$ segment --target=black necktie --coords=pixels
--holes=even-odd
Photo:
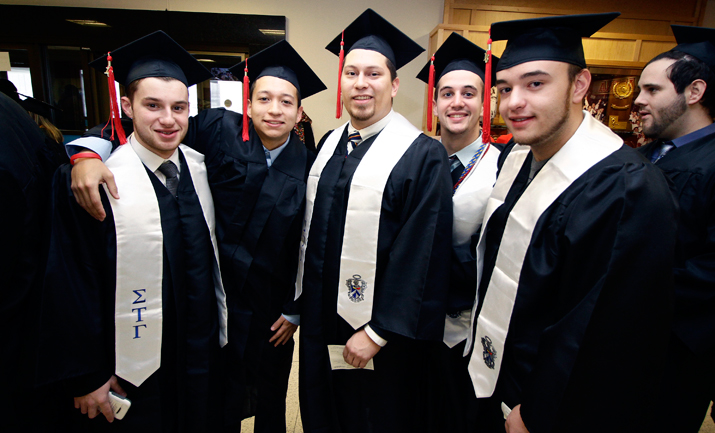
[[[455,185],[461,176],[464,170],[464,166],[456,155],[449,156],[450,162],[450,169],[453,185]]]
[[[175,164],[171,161],[167,160],[162,163],[159,168],[160,172],[165,175],[166,179],[166,186],[173,196],[177,198],[178,180],[178,169]]]

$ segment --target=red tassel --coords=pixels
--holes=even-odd
[[[246,58],[246,62],[244,70],[243,85],[243,117],[242,138],[244,142],[249,141],[249,125],[247,111],[249,89],[248,66],[248,61]]]
[[[483,111],[482,142],[487,143],[491,142],[491,135],[490,137],[491,129],[490,124],[491,120],[490,111],[491,100],[492,74],[491,47],[492,42],[491,35],[491,28],[489,34],[489,38],[487,42],[487,51],[485,55],[485,79]]]
[[[432,131],[433,117],[433,108],[434,92],[435,80],[434,53],[431,58],[430,63],[428,83],[428,93],[427,116],[427,130],[431,132]]]
[[[343,30],[341,38],[339,57],[339,66],[338,85],[337,98],[336,119],[340,119],[342,114],[341,88],[341,82],[342,72],[344,61],[344,30]]]
[[[121,124],[121,116],[118,110],[118,98],[117,98],[113,68],[111,64],[112,61],[111,52],[108,52],[107,59],[108,65],[105,73],[108,77],[108,85],[110,97],[110,119],[108,123],[111,124],[112,131],[111,140],[114,140],[114,133],[116,132],[121,146],[127,142],[125,132]]]

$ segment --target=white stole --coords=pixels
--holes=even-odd
[[[362,159],[352,178],[345,219],[338,287],[337,311],[355,330],[371,320],[374,295],[378,233],[383,194],[388,179],[394,167],[421,132],[400,115],[394,112],[393,118],[379,134]],[[298,275],[296,286],[296,299],[302,291],[302,283],[305,257],[314,202],[321,173],[330,158],[334,153],[346,124],[332,132],[326,140],[311,170],[308,180],[306,198],[306,211],[303,228]]]
[[[118,189],[123,192],[121,200],[116,200],[108,194],[114,218],[117,245],[115,308],[115,347],[116,365],[115,373],[137,387],[160,367],[161,360],[163,252],[163,236],[159,206],[153,186],[145,167],[133,149],[131,143],[117,149],[106,162],[107,167],[113,172]],[[226,344],[227,315],[225,297],[218,266],[218,256],[216,246],[214,210],[202,155],[181,145],[210,232],[215,255],[214,272],[214,284],[218,301],[222,346]],[[135,141],[133,135],[128,139]]]
[[[499,374],[512,313],[518,290],[521,270],[536,224],[543,213],[571,184],[589,169],[622,146],[622,140],[604,125],[597,121],[589,114],[584,111],[584,119],[578,129],[568,142],[546,163],[524,192],[508,216],[492,275],[488,285],[482,308],[477,321],[475,335],[469,338],[465,353],[469,350],[471,343],[475,345],[468,367],[477,398],[488,397],[493,394]],[[508,193],[530,150],[528,146],[516,145],[506,160],[488,203],[484,219],[485,226],[495,210],[503,204]],[[485,247],[484,229],[477,250],[478,282],[481,277]],[[472,313],[476,312],[478,299],[477,295]],[[475,324],[473,318],[470,331]]]
[[[470,242],[473,235],[480,229],[488,199],[496,181],[497,163],[500,152],[495,146],[489,145],[478,161],[459,186],[453,196],[453,215],[452,246],[462,246]],[[470,311],[460,313],[458,317],[446,316],[443,341],[450,349],[467,338],[469,333],[470,317]]]

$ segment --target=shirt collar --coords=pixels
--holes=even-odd
[[[128,141],[142,162],[150,171],[155,172],[165,160],[165,159],[149,150],[139,143],[132,133]],[[174,163],[180,172],[180,161],[178,152],[174,151],[172,155],[167,159]]]
[[[672,142],[676,147],[680,147],[703,137],[710,134],[715,133],[715,123],[712,124],[690,133],[672,140]]]
[[[478,138],[473,142],[459,151],[450,156],[456,155],[457,157],[464,167],[466,167],[476,153],[479,148],[481,144],[481,133]]]
[[[283,144],[276,148],[272,150],[268,150],[264,145],[264,150],[268,151],[270,155],[271,160],[271,164],[273,164],[278,157],[282,152],[283,151],[290,140],[290,133],[287,139]]]
[[[362,129],[363,130],[358,130],[353,126],[351,121],[348,127],[348,134],[351,134],[356,131],[360,133],[361,140],[363,141],[375,135],[381,131],[390,121],[393,116],[393,110],[391,109],[389,113],[382,119],[375,123]]]

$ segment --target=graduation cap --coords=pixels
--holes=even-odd
[[[334,39],[325,48],[339,57],[339,77],[341,76],[345,54],[355,49],[362,49],[375,51],[383,55],[392,62],[397,70],[415,58],[425,50],[418,44],[384,18],[371,9],[367,9],[349,25]],[[342,110],[340,96],[340,80],[338,80],[338,97],[336,118],[341,118]]]
[[[125,134],[120,121],[120,115],[117,110],[117,97],[114,84],[115,80],[126,86],[139,79],[151,77],[170,77],[178,80],[188,87],[194,84],[204,81],[212,76],[210,72],[190,54],[163,31],[157,31],[121,47],[91,62],[91,66],[107,74],[110,97],[110,107],[112,131],[112,140],[115,128],[122,144],[126,142]]]
[[[710,28],[675,25],[671,25],[672,30],[678,45],[670,51],[676,51],[691,55],[708,65],[715,72],[715,29]]]
[[[457,33],[452,33],[443,43],[418,74],[417,78],[428,84],[428,130],[432,130],[432,107],[434,91],[434,87],[445,74],[458,70],[463,70],[471,72],[479,76],[485,84],[485,97],[489,90],[486,86],[485,73],[488,52]],[[495,63],[500,59],[496,57],[491,57],[491,61]],[[494,78],[493,71],[490,78]]]
[[[212,77],[211,73],[189,53],[163,31],[157,31],[121,47],[91,62],[91,66],[103,72],[109,66],[108,61],[111,55],[111,66],[113,67],[115,80],[126,86],[138,79],[150,77],[169,77],[177,79],[188,87]]]
[[[508,41],[496,71],[504,70],[526,62],[541,60],[549,60],[572,64],[585,68],[586,64],[583,49],[582,38],[590,36],[620,15],[620,12],[558,16],[500,22],[492,24],[490,36],[493,41],[504,40]]]
[[[25,110],[36,114],[46,118],[49,118],[51,114],[51,110],[56,110],[61,111],[58,107],[39,100],[31,97],[26,97],[26,99],[20,100],[20,104]]]
[[[273,76],[289,82],[296,88],[301,99],[311,96],[327,88],[321,80],[289,43],[285,40],[281,40],[238,64],[230,68],[231,73],[237,77],[242,71],[244,75],[243,104],[243,141],[249,141],[247,108],[249,89],[249,81],[253,82],[264,76]]]

